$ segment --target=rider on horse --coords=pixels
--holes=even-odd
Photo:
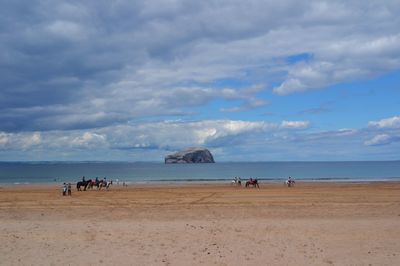
[[[287,181],[286,182],[287,186],[289,187],[293,185],[294,185],[295,181],[290,177],[292,176],[289,176]]]

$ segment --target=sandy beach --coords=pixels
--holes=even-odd
[[[75,187],[70,197],[61,195],[61,187],[50,186],[18,187],[0,187],[0,265],[7,265],[400,265],[400,183],[377,182],[373,183],[300,183],[291,189],[279,184],[262,183],[260,189],[237,187],[228,185],[132,186],[125,188],[115,185],[108,191],[93,191],[77,192]]]

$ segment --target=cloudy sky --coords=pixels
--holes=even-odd
[[[83,160],[162,161],[166,154],[188,147],[199,146],[209,148],[217,161],[358,160],[400,160],[400,15],[400,1],[290,1],[236,1],[122,0],[114,1],[82,0],[76,1],[0,1],[0,161],[29,160]]]

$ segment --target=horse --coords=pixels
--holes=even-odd
[[[112,184],[113,183],[112,180],[107,182],[107,181],[102,180],[99,182],[99,186],[98,188],[100,191],[102,187],[104,187],[108,190],[109,188]]]
[[[231,185],[241,186],[241,179],[240,178],[236,178],[231,181]]]
[[[286,183],[284,184],[288,186],[286,187],[289,187],[294,186],[295,182],[294,180],[287,180],[283,183]]]
[[[81,181],[77,182],[77,190],[80,191],[81,191],[81,188],[83,185],[84,189],[82,190],[86,191],[86,189],[89,184],[90,182],[91,184],[91,179],[90,179],[86,181]]]
[[[246,182],[245,187],[249,187],[251,184],[255,189],[255,187],[259,188],[258,180],[256,179],[250,179],[250,180]]]
[[[98,190],[99,188],[100,181],[98,180],[90,180],[90,182],[88,184],[88,189],[93,189],[94,186],[96,186]]]

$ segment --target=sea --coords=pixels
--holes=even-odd
[[[105,178],[120,183],[125,182],[126,184],[189,183],[229,182],[238,176],[243,180],[256,177],[260,182],[282,182],[290,176],[297,181],[314,182],[363,182],[386,181],[400,181],[400,161],[347,161],[345,162],[222,162],[202,164],[167,164],[156,162],[0,162],[0,185],[58,184],[65,182],[77,183],[84,175],[86,179]]]

